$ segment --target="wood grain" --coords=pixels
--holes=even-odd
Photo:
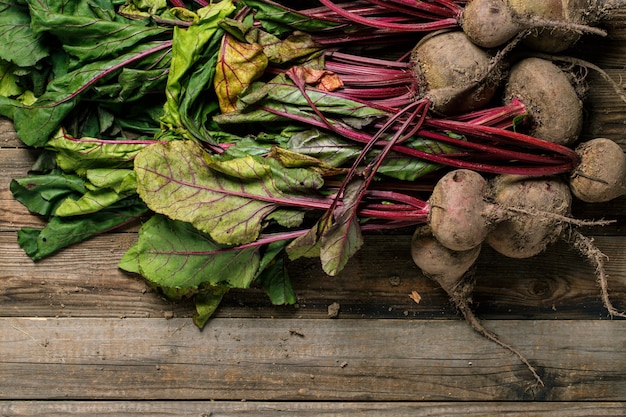
[[[525,367],[510,353],[476,334],[459,317],[442,290],[418,271],[407,254],[411,230],[382,235],[367,235],[365,245],[337,278],[324,275],[317,260],[290,262],[288,269],[298,296],[297,306],[273,306],[259,289],[231,291],[203,332],[192,325],[193,306],[189,302],[173,303],[164,300],[140,278],[116,269],[117,261],[136,238],[137,225],[75,245],[39,262],[32,262],[17,245],[16,232],[22,227],[41,227],[45,223],[14,200],[9,190],[10,179],[25,176],[41,151],[24,147],[9,121],[0,117],[0,416],[273,416],[540,416],[545,417],[626,416],[626,327],[623,319],[607,320],[594,277],[594,268],[561,242],[537,257],[525,260],[509,260],[484,247],[475,270],[474,310],[487,326],[527,356],[547,384],[538,388]],[[617,220],[611,226],[584,229],[606,255],[612,301],[621,310],[626,310],[626,201],[626,197],[601,205],[576,203],[572,211],[576,218]],[[626,103],[596,71],[589,71],[583,138],[607,136],[626,148]],[[610,32],[607,38],[586,37],[571,53],[596,64],[620,85],[626,78],[626,8],[601,23]],[[339,317],[329,320],[327,307],[333,302],[340,305]],[[423,297],[418,305],[408,297],[415,290]]]
[[[481,402],[469,403],[447,402],[429,402],[425,403],[409,402],[376,403],[368,402],[307,402],[201,401],[38,401],[0,401],[0,412],[3,416],[20,417],[45,416],[49,417],[86,416],[119,417],[137,416],[162,417],[222,417],[239,416],[264,417],[279,416],[325,417],[450,417],[470,415],[474,417],[546,417],[550,416],[569,417],[617,417],[626,415],[626,404],[618,402],[588,402],[584,403],[572,402],[535,403],[525,402]]]
[[[188,303],[173,304],[164,301],[139,278],[117,269],[117,262],[136,237],[134,233],[120,233],[101,236],[68,248],[53,256],[37,262],[30,261],[18,246],[13,232],[1,232],[0,237],[0,316],[77,317],[162,317],[165,313],[188,317],[194,312]],[[338,276],[332,278],[325,275],[315,259],[290,263],[289,270],[298,299],[298,306],[273,306],[260,290],[240,290],[229,293],[216,315],[220,317],[265,317],[322,318],[327,316],[327,307],[334,302],[340,303],[342,317],[363,318],[455,318],[456,314],[443,291],[420,273],[408,256],[410,236],[369,236],[364,247]],[[561,243],[540,256],[524,260],[507,259],[485,247],[476,267],[476,286],[474,298],[477,315],[485,318],[592,319],[607,317],[601,302],[592,267]],[[626,261],[622,254],[626,252],[626,241],[620,236],[596,236],[597,244],[611,260],[607,265],[613,302],[619,308],[626,309]],[[418,305],[408,297],[414,290],[423,298]]]
[[[357,401],[543,400],[548,401],[618,401],[626,398],[626,363],[623,359],[623,347],[626,343],[626,327],[619,321],[560,321],[510,320],[485,322],[504,340],[514,340],[517,348],[535,364],[547,386],[538,387],[524,366],[509,352],[477,335],[461,321],[397,320],[215,319],[201,332],[186,319],[67,319],[1,318],[0,366],[4,377],[0,381],[0,399],[73,399],[212,400]]]
[[[625,415],[626,404],[618,402],[555,402],[541,403],[519,402],[474,402],[470,403],[448,402],[392,402],[388,403],[358,402],[320,402],[190,401],[12,401],[0,401],[0,413],[5,416],[20,417],[32,417],[36,416],[61,417],[93,416],[112,417],[144,416],[157,417],[266,417],[286,416],[317,417],[451,417],[459,416],[470,417],[498,416],[505,417],[533,417],[537,416],[580,417],[612,417]]]

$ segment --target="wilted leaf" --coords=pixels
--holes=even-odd
[[[235,110],[238,96],[242,92],[255,80],[259,78],[264,72],[268,64],[268,60],[264,53],[261,45],[254,43],[239,42],[232,36],[227,34],[223,36],[214,81],[214,88],[218,97],[221,111],[225,113]]]
[[[57,173],[39,174],[32,174],[24,178],[13,179],[10,184],[10,189],[14,198],[24,205],[30,211],[45,216],[49,216],[53,214],[59,204],[67,198],[73,197],[77,198],[87,192],[84,180],[76,175],[66,174],[58,172]]]
[[[363,180],[354,180],[347,185],[342,200],[343,204],[335,209],[333,214],[334,220],[333,224],[325,230],[321,236],[320,257],[324,271],[329,275],[334,276],[343,269],[347,262],[363,245],[363,238],[356,214],[356,207],[360,201],[359,197],[363,184]]]
[[[220,285],[218,286],[213,286],[199,293],[194,296],[194,303],[196,311],[193,317],[193,321],[196,326],[201,329],[203,328],[219,306],[225,294],[229,289],[226,285]]]
[[[111,169],[103,169],[87,171],[87,178],[90,182],[85,185],[90,189],[78,199],[69,197],[63,200],[59,206],[55,210],[54,214],[62,217],[82,215],[94,213],[112,205],[131,195],[135,194],[136,188],[135,174],[133,170]]]
[[[129,168],[133,166],[133,159],[139,151],[147,146],[150,142],[137,141],[137,143],[105,141],[87,137],[77,139],[72,137],[61,128],[46,144],[46,148],[56,151],[56,161],[60,168],[67,172],[76,172],[83,174],[90,169],[105,167],[106,168]]]

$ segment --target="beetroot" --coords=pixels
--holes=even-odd
[[[580,37],[582,33],[605,34],[602,30],[591,26],[603,18],[608,7],[604,5],[600,6],[597,1],[583,0],[544,0],[540,1],[518,0],[471,0],[464,8],[461,24],[465,32],[478,45],[491,48],[501,46],[519,34],[525,35],[524,44],[539,51],[553,53],[563,51],[571,47]]]
[[[530,129],[529,134],[547,141],[563,145],[570,145],[577,140],[582,129],[583,123],[583,110],[582,103],[576,90],[570,82],[570,78],[556,65],[550,61],[539,58],[526,58],[513,65],[510,71],[504,93],[507,102],[517,99],[525,105],[530,117]]]
[[[485,242],[501,254],[513,258],[526,258],[534,256],[544,251],[546,247],[559,239],[563,230],[563,219],[570,214],[572,199],[568,185],[558,177],[545,177],[533,178],[508,175],[501,175],[492,180],[491,184],[494,203],[507,212],[503,213],[504,219],[500,221],[486,237]]]
[[[489,232],[490,225],[486,220],[487,213],[491,206],[486,203],[487,193],[487,181],[475,171],[460,169],[450,172],[442,177],[436,185],[429,200],[430,211],[428,221],[433,234],[442,245],[452,250],[459,251],[469,250],[481,244]]]
[[[492,57],[488,52],[472,43],[464,33],[459,31],[450,31],[430,34],[417,44],[413,51],[411,58],[415,75],[421,87],[418,92],[429,99],[433,110],[445,114],[468,112],[483,107],[493,98],[502,79],[502,70],[501,66],[492,67]]]
[[[595,138],[579,145],[576,149],[581,158],[581,162],[571,174],[569,179],[570,187],[574,196],[583,201],[591,203],[606,202],[626,194],[626,156],[620,146],[615,142],[606,138]]]

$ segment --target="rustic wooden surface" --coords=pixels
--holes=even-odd
[[[294,262],[289,268],[299,300],[296,306],[274,307],[259,290],[233,291],[202,332],[191,323],[192,305],[185,303],[173,304],[160,299],[141,279],[116,269],[117,260],[135,240],[136,226],[81,243],[34,264],[16,244],[16,231],[22,226],[41,226],[42,222],[13,200],[7,187],[11,179],[25,175],[38,153],[23,147],[6,120],[0,121],[0,415],[5,416],[274,416],[278,415],[327,416],[625,416],[626,408],[626,320],[608,318],[600,300],[592,267],[564,244],[556,244],[545,253],[529,260],[508,260],[485,248],[478,262],[474,308],[484,323],[528,357],[547,385],[537,386],[524,366],[513,355],[472,332],[451,307],[441,289],[421,275],[408,256],[409,234],[367,236],[367,244],[338,277],[326,277],[314,260]],[[585,231],[611,260],[607,264],[612,300],[618,309],[626,310],[626,197],[604,205],[575,205],[577,217],[617,219],[617,224]],[[601,78],[592,73],[584,137],[606,136],[626,147],[626,105]],[[617,80],[626,76],[626,12],[621,12],[606,23],[610,37],[581,44],[581,55],[593,60]],[[339,317],[328,318],[328,305],[340,303]],[[419,305],[408,297],[413,290],[423,296]]]

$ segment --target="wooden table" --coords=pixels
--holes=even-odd
[[[139,278],[116,269],[117,260],[136,239],[136,226],[70,247],[56,255],[33,264],[16,244],[16,231],[23,226],[42,226],[42,222],[13,200],[7,186],[12,178],[24,176],[38,153],[21,145],[8,121],[0,122],[0,415],[19,416],[105,415],[110,416],[457,416],[626,416],[626,320],[608,318],[601,301],[592,266],[560,242],[532,260],[507,260],[486,247],[478,262],[474,308],[485,325],[528,357],[546,383],[538,387],[528,371],[514,355],[474,333],[458,316],[440,288],[421,275],[409,258],[409,234],[368,235],[366,245],[337,278],[326,277],[315,260],[293,262],[289,267],[299,301],[296,306],[274,308],[259,290],[233,291],[202,332],[191,323],[192,305],[166,303]],[[576,217],[617,219],[616,225],[585,230],[610,259],[607,265],[612,299],[617,308],[626,310],[626,197],[603,205],[575,205]],[[626,105],[600,77],[591,73],[584,138],[603,136],[616,140],[626,149]],[[615,79],[626,78],[626,11],[606,23],[610,38],[583,43],[581,55],[592,59]],[[329,319],[328,306],[339,303],[339,316]],[[423,297],[418,305],[408,296],[415,290]]]

